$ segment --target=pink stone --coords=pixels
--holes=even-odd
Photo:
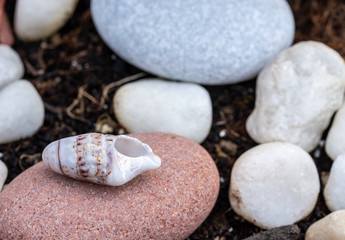
[[[210,155],[199,145],[191,140],[175,135],[160,133],[144,133],[130,135],[148,144],[161,159],[163,163],[159,169],[144,173],[121,187],[109,187],[75,180],[58,174],[50,170],[41,162],[27,170],[10,183],[0,195],[0,239],[49,239],[185,239],[204,221],[211,211],[217,198],[219,189],[219,177],[217,169]]]

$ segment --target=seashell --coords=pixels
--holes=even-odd
[[[119,186],[126,183],[143,172],[159,168],[161,164],[161,159],[155,155],[150,147],[137,139],[124,135],[107,135],[96,133],[90,133],[64,138],[51,143],[43,150],[43,160],[47,167],[58,173],[80,180],[106,185],[115,186]]]

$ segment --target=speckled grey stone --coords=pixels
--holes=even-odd
[[[50,170],[41,162],[22,173],[7,186],[0,194],[0,239],[24,239],[50,239],[87,240],[91,239],[114,240],[185,240],[204,221],[211,211],[217,199],[219,188],[219,177],[216,165],[206,150],[193,141],[173,134],[155,133],[144,133],[132,135],[150,146],[155,154],[161,158],[162,164],[160,168],[142,174],[124,185],[117,187],[113,187],[83,182],[56,173]]]
[[[162,77],[173,79],[197,82],[202,84],[213,85],[233,83],[253,78],[258,72],[271,58],[291,44],[294,36],[294,19],[290,8],[285,0],[197,0],[154,1],[150,0],[99,0],[91,2],[91,10],[94,22],[99,33],[106,43],[121,57],[135,66]]]

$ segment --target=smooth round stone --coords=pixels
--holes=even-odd
[[[235,212],[250,222],[262,228],[273,228],[292,224],[308,216],[315,206],[320,188],[318,173],[315,165],[309,154],[299,147],[290,143],[276,142],[271,142],[257,146],[245,152],[235,163],[231,173],[230,190],[229,196],[231,205]]]
[[[308,152],[314,149],[320,141],[323,132],[327,127],[334,112],[341,106],[343,99],[345,83],[345,64],[343,58],[334,50],[319,42],[309,41],[298,43],[286,50],[280,53],[271,63],[267,65],[259,75],[257,80],[255,108],[249,117],[246,124],[247,131],[253,140],[259,143],[277,141],[290,142],[299,146]]]
[[[294,19],[288,3],[284,0],[244,0],[240,1],[232,0],[218,0],[214,1],[204,0],[176,0],[172,1],[134,0],[115,0],[110,3],[106,0],[92,0],[91,5],[91,12],[96,27],[99,33],[108,46],[124,59],[137,67],[162,77],[211,85],[235,83],[253,78],[264,65],[279,52],[291,45],[294,37]]]
[[[117,119],[130,133],[151,132],[165,132],[177,134],[191,139],[199,143],[205,140],[211,128],[212,120],[212,105],[210,96],[207,90],[199,85],[192,83],[184,83],[167,81],[156,79],[145,79],[136,82],[127,84],[118,89],[114,97],[114,111]]]
[[[24,74],[24,66],[22,61],[17,52],[15,51],[10,47],[8,45],[0,44],[0,89],[7,84],[12,81],[14,81],[22,78]]]
[[[3,186],[6,180],[8,174],[8,170],[6,165],[0,160],[0,193],[1,191]]]
[[[335,116],[332,124],[327,136],[325,146],[325,150],[328,156],[333,160],[334,160],[340,155],[344,153],[345,153],[345,135],[344,137],[345,129],[345,103],[343,103],[339,110],[337,112]]]
[[[10,183],[0,195],[0,239],[29,239],[36,238],[47,239],[48,237],[56,239],[181,239],[185,239],[207,218],[215,203],[219,189],[219,177],[217,169],[210,155],[198,144],[190,140],[176,135],[159,133],[133,134],[132,135],[150,146],[153,150],[162,160],[162,166],[158,169],[144,173],[121,187],[113,187],[83,182],[66,177],[49,170],[42,162],[27,170]]]
[[[58,0],[60,1],[52,0],[17,0],[16,4],[14,20],[14,29],[17,37],[23,41],[33,41],[48,37],[63,27],[68,20],[73,14],[76,6],[79,0]]]
[[[326,203],[326,204],[331,211],[345,209],[345,197],[344,199],[345,193],[345,154],[341,154],[343,155],[338,156],[332,166],[329,177],[324,190],[324,196]]]
[[[44,119],[44,106],[40,96],[33,85],[28,80],[18,80],[0,89],[0,144],[18,140],[32,135],[42,126]]]
[[[327,239],[332,240],[344,240],[345,238],[345,210],[340,210],[334,212],[330,214],[318,221],[312,224],[308,229],[306,233],[305,240],[323,240]]]

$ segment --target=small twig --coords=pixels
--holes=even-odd
[[[66,112],[67,114],[70,118],[84,122],[89,122],[89,121],[82,117],[76,115],[72,112],[75,107],[80,103],[81,103],[81,105],[79,109],[80,114],[84,112],[84,103],[82,100],[85,88],[88,86],[86,84],[80,87],[79,87],[78,91],[78,95],[76,99],[75,98],[71,105],[66,108]]]
[[[32,162],[32,160],[36,159],[40,157],[41,157],[41,153],[37,153],[32,155],[26,154],[24,154],[20,155],[19,160],[17,160],[18,162],[18,164],[22,171],[26,170],[25,169],[22,163],[22,161],[25,157],[26,158],[30,160],[29,162]]]
[[[87,50],[84,50],[80,51],[73,55],[65,59],[66,63],[67,62],[81,58],[87,56],[88,52]]]
[[[24,63],[26,67],[26,68],[30,73],[32,75],[36,77],[36,76],[40,76],[44,74],[44,70],[43,69],[37,70],[33,67],[33,66],[28,60],[24,59]]]
[[[40,66],[43,71],[43,73],[44,73],[47,67],[46,63],[45,63],[43,55],[44,55],[44,52],[46,48],[44,44],[43,44],[45,42],[42,42],[42,44],[41,43],[39,50],[38,48],[37,56],[38,62]]]
[[[41,157],[41,153],[36,153],[31,155],[27,154],[21,154],[19,158],[21,159],[19,160],[24,160],[22,159],[26,158],[30,160],[35,159]]]
[[[85,97],[95,104],[101,106],[99,101],[94,97],[85,91],[83,93],[84,98]]]
[[[60,107],[56,107],[51,105],[47,103],[44,103],[45,108],[49,111],[57,115],[58,118],[61,122],[63,118],[62,113],[63,112]]]
[[[74,111],[78,113],[77,114],[81,115],[83,114],[85,110],[85,106],[84,97],[100,107],[100,101],[97,100],[97,99],[87,92],[84,90],[87,88],[87,84],[86,84],[78,88],[78,95],[76,99],[75,98],[72,104],[67,107],[66,110],[67,115],[71,118],[77,120],[84,122],[90,122],[84,118],[73,113],[73,111],[75,108],[75,107],[79,105],[79,108]]]
[[[147,73],[142,72],[137,74],[136,74],[122,79],[115,82],[113,82],[109,84],[103,89],[102,96],[100,103],[100,107],[101,105],[104,109],[104,104],[107,99],[108,99],[108,95],[110,91],[114,89],[116,87],[120,86],[124,84],[138,79],[143,77],[147,75]]]

